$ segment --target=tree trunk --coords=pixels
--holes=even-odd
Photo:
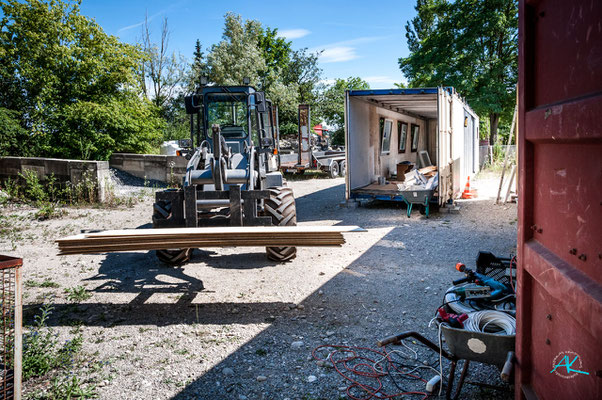
[[[490,145],[494,145],[497,141],[498,128],[500,115],[499,113],[491,113],[490,115],[489,113],[490,127],[490,134],[489,139]]]

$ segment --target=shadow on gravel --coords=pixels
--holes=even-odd
[[[239,253],[238,251],[234,254],[220,254],[213,251],[201,249],[195,249],[190,262],[201,262],[213,268],[235,270],[243,270],[258,269],[268,267],[277,267],[280,263],[268,260],[265,252],[245,252],[243,247]],[[244,259],[244,263],[240,262]]]
[[[288,303],[276,302],[230,303],[226,302],[206,303],[191,303],[192,297],[182,295],[177,302],[168,304],[158,303],[142,303],[157,292],[155,289],[141,292],[132,303],[124,304],[101,303],[55,304],[51,301],[23,306],[24,324],[32,324],[34,316],[39,313],[40,308],[45,305],[49,305],[53,307],[48,326],[99,326],[106,327],[136,325],[143,325],[164,326],[178,324],[222,325],[233,324],[254,324],[270,322],[269,316],[280,312],[283,308],[288,307]]]
[[[406,203],[396,201],[382,201],[378,200],[362,203],[362,206],[354,208],[347,208],[341,204],[345,202],[345,182],[338,185],[302,196],[296,197],[297,215],[297,222],[321,221],[335,218],[341,221],[337,225],[357,225],[359,220],[365,220],[368,215],[369,222],[361,227],[368,228],[390,227],[395,224],[391,219],[400,216],[406,217]],[[413,223],[420,223],[443,218],[448,215],[443,212],[432,212],[428,219],[419,212],[420,206],[414,206],[411,219],[406,219]]]
[[[43,304],[51,305],[53,309],[48,325],[55,326],[77,325],[110,327],[120,325],[154,325],[161,326],[177,324],[254,324],[266,322],[266,316],[279,312],[283,308],[288,308],[289,304],[281,302],[230,303],[226,302],[204,303],[193,303],[196,296],[202,292],[209,293],[205,290],[202,280],[186,274],[184,268],[167,266],[158,261],[153,250],[146,253],[138,252],[108,253],[101,263],[97,274],[83,282],[102,282],[90,292],[120,295],[130,293],[136,296],[128,303],[90,303],[84,302],[77,304],[54,303],[51,297],[42,303],[23,306],[25,324],[32,324],[35,316]],[[195,249],[191,262],[202,262],[214,268],[233,269],[252,269],[279,264],[267,261],[265,253],[241,253],[217,256],[216,252]],[[151,297],[155,295],[169,296],[168,303],[158,303]],[[241,259],[246,260],[242,266]]]

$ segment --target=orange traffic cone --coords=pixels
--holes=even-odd
[[[461,196],[462,199],[469,199],[476,198],[476,190],[474,191],[471,190],[470,185],[470,176],[468,176],[467,183],[463,192]]]

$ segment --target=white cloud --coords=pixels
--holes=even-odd
[[[123,27],[118,30],[117,32],[120,33],[126,31],[142,26],[144,23],[144,21],[141,22]]]
[[[360,57],[356,52],[356,48],[352,46],[374,42],[391,38],[393,36],[366,36],[328,44],[310,49],[310,52],[322,52],[320,60],[325,63],[342,62],[352,60]]]
[[[117,33],[121,33],[141,26],[146,22],[144,20],[137,23],[123,27],[119,29],[118,29]],[[164,13],[167,9],[158,12],[150,16],[147,15],[146,20],[149,23],[158,16],[159,16]]]
[[[320,61],[324,63],[344,62],[355,59],[359,57],[356,53],[355,48],[351,47],[343,46],[337,47],[332,47],[324,49],[320,56]]]
[[[393,82],[393,80],[391,77],[387,76],[367,76],[369,77],[365,77],[362,79],[369,83],[384,83]]]
[[[362,44],[370,43],[378,41],[390,39],[396,37],[392,35],[386,36],[368,36],[360,37],[343,41],[335,42],[323,47],[329,47],[348,46]]]
[[[282,37],[287,39],[289,40],[301,38],[310,34],[312,32],[306,29],[287,29],[285,30],[279,30],[278,33],[278,37]]]
[[[369,76],[361,78],[366,81],[370,86],[370,87],[374,89],[379,88],[395,88],[395,83],[400,81],[400,79],[396,79],[389,76],[385,76],[379,75],[381,76]]]

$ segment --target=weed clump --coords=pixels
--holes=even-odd
[[[77,287],[67,288],[65,289],[65,293],[67,296],[67,300],[71,301],[72,302],[79,302],[84,301],[90,298],[91,294],[82,286],[75,286]]]
[[[76,375],[76,369],[84,364],[84,356],[82,351],[83,337],[79,328],[71,332],[75,335],[70,339],[61,342],[56,332],[47,324],[53,309],[51,305],[45,305],[40,308],[41,314],[34,316],[34,325],[29,327],[29,332],[23,335],[23,360],[22,369],[24,381],[29,381],[31,386],[43,386],[43,389],[35,389],[25,394],[25,398],[34,399],[84,399],[97,397],[96,388],[90,379],[85,380]],[[106,365],[102,363],[98,365]]]
[[[59,343],[58,334],[51,328],[46,325],[53,308],[48,305],[41,307],[41,314],[35,316],[33,325],[28,333],[23,336],[23,376],[24,380],[34,377],[43,376],[53,369],[58,368],[67,369],[73,365],[74,359],[81,350],[83,339],[80,332],[72,340],[67,340],[63,343]]]

